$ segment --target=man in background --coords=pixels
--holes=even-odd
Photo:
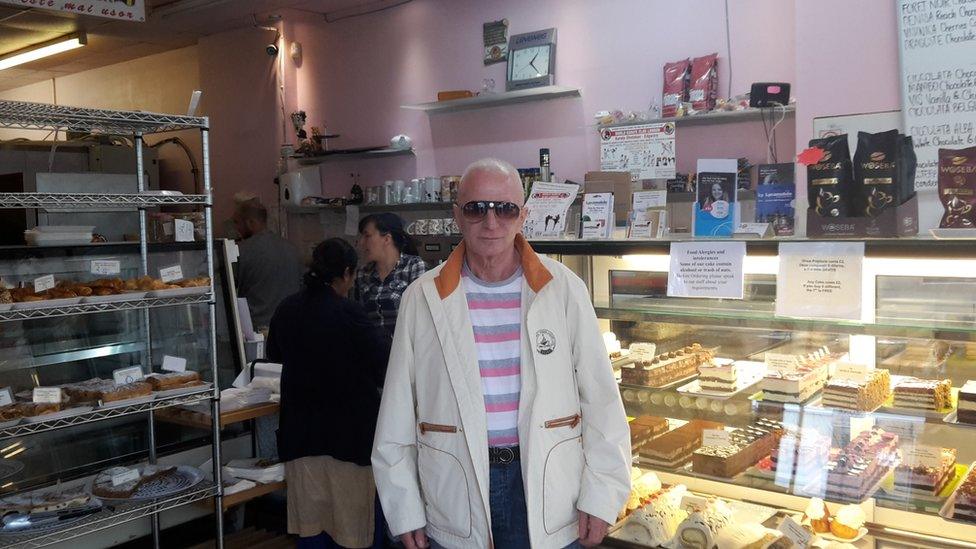
[[[283,299],[299,291],[303,272],[303,265],[297,248],[293,244],[267,229],[268,209],[256,198],[238,201],[232,219],[241,238],[239,242],[239,256],[236,273],[238,297],[246,297],[255,331],[267,328],[274,311]]]

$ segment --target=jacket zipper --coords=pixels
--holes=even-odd
[[[419,426],[420,426],[421,434],[425,434],[428,432],[453,433],[457,432],[457,426],[443,425],[424,422],[421,422]]]
[[[580,413],[565,417],[549,420],[544,423],[545,428],[556,428],[565,426],[576,427],[579,423],[581,419]]]

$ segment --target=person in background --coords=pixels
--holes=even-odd
[[[304,266],[296,246],[267,229],[268,211],[256,197],[238,202],[232,219],[241,238],[239,245],[239,257],[236,270],[237,290],[238,296],[246,298],[251,315],[253,327],[257,331],[267,327],[276,308],[283,299],[299,290]]]
[[[372,461],[379,496],[391,529],[407,549],[430,547],[517,549],[547,549],[599,545],[629,497],[631,450],[627,420],[586,284],[563,264],[536,254],[520,233],[526,216],[519,173],[509,163],[486,158],[469,166],[462,178],[453,212],[464,237],[447,261],[413,283],[403,295],[377,424]]]
[[[426,267],[410,237],[404,230],[402,221],[397,215],[390,213],[379,213],[364,217],[359,224],[359,245],[364,257],[365,265],[357,272],[355,288],[355,299],[363,305],[369,317],[376,325],[385,328],[392,339],[395,328],[400,299],[409,284],[425,273]]]
[[[302,290],[282,301],[271,320],[268,345],[268,358],[282,363],[280,424],[278,445],[280,459],[285,463],[287,484],[288,532],[300,535],[299,548],[366,547],[384,547],[385,533],[370,465],[370,455],[380,399],[379,390],[391,343],[384,331],[369,320],[361,306],[346,297],[352,288],[357,261],[355,249],[345,240],[332,238],[317,245]]]

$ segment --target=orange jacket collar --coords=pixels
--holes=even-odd
[[[519,233],[515,240],[515,246],[520,256],[523,274],[531,289],[537,294],[553,277],[523,236]],[[463,240],[451,254],[434,281],[441,299],[445,299],[456,290],[460,282],[460,278],[465,256],[465,246]]]

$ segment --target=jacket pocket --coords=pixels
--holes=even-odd
[[[575,414],[573,415],[549,420],[544,423],[545,428],[552,429],[567,426],[572,427],[576,427],[579,423],[581,419],[581,414]]]
[[[420,422],[419,426],[421,434],[425,434],[429,432],[450,433],[456,433],[458,430],[456,426],[437,424],[424,422]]]
[[[421,488],[425,503],[426,517],[429,525],[437,530],[463,538],[470,538],[472,529],[472,519],[469,496],[468,479],[460,461],[453,454],[418,442],[418,471]]]
[[[551,535],[573,524],[578,520],[577,503],[582,480],[584,462],[581,437],[577,436],[559,442],[552,447],[547,455],[543,475],[543,522],[546,533]]]

